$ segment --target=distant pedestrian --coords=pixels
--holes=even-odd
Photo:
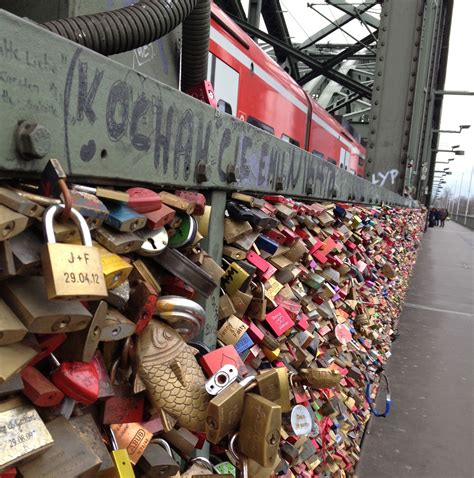
[[[441,227],[444,227],[445,225],[445,220],[446,220],[448,216],[448,212],[447,209],[441,209],[440,212],[440,217]]]
[[[440,226],[441,212],[441,210],[439,209],[435,209],[435,218],[436,226]]]
[[[429,219],[428,223],[429,227],[434,227],[436,224],[436,212],[435,208],[431,208],[429,214]]]

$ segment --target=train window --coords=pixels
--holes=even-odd
[[[296,146],[300,146],[300,142],[284,134],[282,134],[281,137],[282,140],[288,143],[292,144]]]
[[[336,160],[332,159],[333,158],[328,158],[328,162],[337,166],[337,164]]]
[[[212,83],[217,99],[222,100],[231,107],[231,113],[237,111],[239,84],[239,73],[221,60],[211,53],[209,53],[208,72],[208,80]],[[229,112],[226,108],[224,111]]]
[[[342,168],[347,171],[349,165],[350,153],[343,148],[341,148],[340,152],[340,156],[339,167]]]
[[[358,164],[359,166],[363,166],[364,164],[364,159],[363,157],[359,155],[358,158]]]
[[[247,121],[250,124],[269,133],[274,135],[274,128],[253,117],[254,116],[248,116]]]
[[[312,150],[312,154],[317,157],[321,159],[324,159],[324,157],[323,153],[320,152],[316,150]],[[331,162],[334,160],[328,160]],[[336,164],[335,160],[333,164]]]
[[[232,106],[224,100],[223,99],[219,99],[217,103],[217,108],[218,110],[232,115]]]

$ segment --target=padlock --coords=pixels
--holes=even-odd
[[[191,300],[195,299],[196,295],[196,291],[192,287],[188,285],[182,280],[174,276],[169,275],[165,275],[160,278],[160,284],[162,288],[162,293],[165,295],[177,295]]]
[[[116,287],[108,290],[108,296],[106,300],[108,304],[119,309],[123,309],[126,305],[129,299],[130,291],[130,284],[129,280],[125,280],[123,283]]]
[[[205,212],[206,204],[206,200],[204,195],[200,193],[191,191],[177,190],[179,191],[175,191],[175,195],[186,200],[194,203],[194,207],[193,216],[203,216]]]
[[[135,334],[140,334],[146,327],[156,312],[157,296],[155,289],[146,282],[144,281],[139,281],[135,284],[126,307],[125,314],[128,318],[134,322],[136,326],[135,330]]]
[[[134,252],[140,249],[144,241],[139,236],[132,232],[121,232],[115,231],[105,226],[101,226],[92,231],[92,237],[100,244],[113,253],[118,254],[125,254]]]
[[[142,214],[140,214],[131,209],[121,202],[106,201],[106,205],[109,210],[109,214],[105,220],[105,224],[118,231],[123,232],[134,232],[144,228],[147,222],[147,218]]]
[[[2,438],[0,441],[0,471],[29,458],[32,458],[50,448],[53,444],[53,438],[35,409],[23,399],[19,397],[17,397],[0,402],[0,429],[2,432]]]
[[[0,241],[0,280],[2,280],[16,275],[16,269],[14,261],[13,251],[12,250],[10,240]]]
[[[75,331],[84,329],[93,317],[88,310],[78,301],[63,302],[59,301],[48,301],[44,279],[40,277],[17,277],[3,283],[0,293],[7,304],[30,332],[44,334]]]
[[[33,459],[17,466],[23,478],[36,478],[41,476],[55,478],[60,478],[64,476],[96,476],[101,464],[101,460],[91,449],[65,417],[59,417],[47,423],[46,427],[54,440],[54,445],[43,453]]]
[[[133,287],[138,281],[143,281],[147,283],[154,289],[157,294],[160,294],[161,290],[161,275],[157,271],[157,267],[154,263],[140,259],[136,259],[133,263],[133,270],[130,276],[129,282]]]
[[[82,439],[101,460],[101,464],[97,474],[97,478],[115,478],[116,474],[116,469],[109,453],[104,443],[100,432],[91,414],[87,413],[86,414],[72,417],[69,422]]]
[[[245,312],[247,316],[253,320],[256,320],[262,323],[265,319],[267,310],[267,300],[265,297],[265,289],[262,283],[260,282],[258,283],[252,283],[252,294],[253,296],[249,305]]]
[[[7,380],[0,384],[0,400],[13,395],[18,395],[18,393],[23,391],[24,388],[20,373],[16,373]]]
[[[133,266],[123,258],[117,254],[112,253],[102,246],[94,242],[94,247],[99,253],[101,268],[102,266],[103,275],[107,289],[113,289],[119,286],[125,282],[133,269]]]
[[[175,249],[167,248],[160,254],[156,256],[153,256],[153,260],[168,271],[182,280],[202,294],[205,298],[209,297],[217,286],[213,279],[202,268],[195,264],[184,255]]]
[[[23,393],[32,403],[39,407],[45,407],[57,405],[63,400],[64,394],[38,370],[31,366],[26,366],[21,372],[21,376],[24,386]]]
[[[221,280],[221,284],[225,291],[231,296],[239,290],[245,290],[250,282],[250,276],[246,270],[240,265],[236,262],[232,262],[225,271],[225,273]]]
[[[244,405],[245,389],[254,382],[255,376],[250,376],[240,382],[233,382],[218,393],[209,403],[207,411],[206,426],[206,435],[207,439],[210,443],[217,444],[226,436],[238,429],[242,416]]]
[[[224,238],[227,244],[233,244],[250,232],[254,232],[252,226],[246,221],[240,221],[229,218],[224,218]]]
[[[191,466],[182,474],[181,473],[181,478],[192,478],[200,476],[204,476],[212,474],[213,468],[212,464],[207,458],[202,457],[191,458],[190,462]]]
[[[143,478],[166,477],[174,477],[180,470],[179,465],[174,461],[172,451],[168,443],[162,439],[158,438],[152,440],[145,450],[145,451],[136,466],[141,470]]]
[[[182,211],[187,214],[190,215],[194,213],[195,205],[194,201],[190,201],[183,197],[178,196],[162,190],[159,194],[163,204],[167,205],[175,209]]]
[[[249,478],[249,461],[248,457],[244,454],[240,453],[236,450],[236,446],[238,434],[234,434],[229,441],[229,450],[236,464],[236,466],[239,471],[238,478]]]
[[[221,369],[211,376],[206,382],[206,390],[209,395],[216,395],[220,393],[227,387],[238,379],[238,373],[237,369],[230,365],[224,365]]]
[[[127,189],[127,193],[129,197],[128,206],[135,211],[142,214],[154,211],[160,209],[162,205],[162,201],[158,193],[149,189],[145,188],[137,187]]]
[[[41,250],[43,246],[43,242],[34,230],[30,228],[8,241],[12,251],[15,269],[15,273],[22,276],[29,275],[39,275],[41,271]]]
[[[100,341],[106,342],[115,341],[119,341],[128,337],[135,333],[136,325],[116,309],[110,307],[107,309],[100,333]]]
[[[144,400],[144,396],[134,394],[132,385],[127,380],[123,373],[119,369],[119,358],[113,365],[111,370],[110,377],[114,391],[114,395],[106,399],[103,403],[102,423],[107,425],[124,423],[139,422],[143,421]]]
[[[168,246],[172,248],[183,248],[189,246],[193,244],[197,236],[198,230],[197,223],[194,217],[182,212],[178,211],[176,217],[180,220],[179,224],[172,228],[168,230],[169,239]]]
[[[258,385],[259,393],[265,398],[280,405],[282,413],[288,413],[292,408],[290,401],[290,397],[289,380],[287,370],[282,367],[269,370],[263,370],[257,375],[256,380]]]
[[[25,336],[28,331],[20,320],[2,299],[0,299],[0,346],[11,344],[21,341]]]
[[[155,230],[151,230],[145,229],[137,232],[138,237],[140,237],[143,241],[143,242],[138,252],[140,255],[147,256],[152,256],[160,254],[168,245],[169,241],[169,237],[166,228],[162,227]]]
[[[5,382],[8,380],[21,370],[35,357],[38,352],[37,348],[30,341],[27,336],[23,341],[3,346],[0,347],[0,384]]]
[[[64,362],[60,364],[58,360],[51,354],[52,360],[57,368],[51,373],[51,380],[56,387],[60,389],[66,396],[84,405],[90,405],[98,399],[99,391],[99,378],[97,370],[94,363],[76,362]]]
[[[43,248],[41,256],[47,291],[48,299],[71,299],[75,298],[90,299],[99,299],[107,296],[106,286],[99,257],[98,251],[92,247],[92,242],[89,229],[83,217],[75,209],[71,210],[72,218],[80,230],[84,245],[80,246],[65,244],[57,244],[53,231],[53,225],[54,217],[63,210],[64,206],[50,206],[43,215],[43,224],[47,243]]]
[[[0,204],[9,208],[12,210],[29,217],[39,217],[43,214],[44,208],[38,204],[26,198],[11,190],[4,187],[0,187]]]
[[[87,193],[72,190],[69,192],[71,200],[72,207],[78,211],[85,219],[91,229],[94,229],[100,226],[108,216],[108,209],[102,201],[94,195]]]
[[[94,313],[92,320],[87,328],[77,332],[69,333],[67,339],[58,349],[56,353],[63,361],[73,361],[90,362],[96,351],[102,335],[102,331],[105,321],[108,307],[106,301],[100,301]]]
[[[6,240],[12,238],[16,236],[26,229],[29,222],[27,217],[23,215],[18,213],[7,207],[0,204],[0,241]]]
[[[148,229],[155,230],[159,229],[170,223],[175,217],[175,210],[171,208],[166,205],[162,204],[161,208],[148,213],[144,214],[146,218],[146,225]]]
[[[198,303],[180,296],[160,296],[156,303],[156,312],[160,317],[163,320],[172,327],[187,341],[191,340],[198,336],[204,326],[206,318],[206,314],[204,310]]]
[[[222,294],[219,299],[219,319],[225,319],[236,313],[236,310],[232,301],[230,297],[221,289]]]
[[[128,453],[129,462],[134,465],[138,462],[152,438],[152,434],[139,423],[125,423],[123,424],[114,424],[109,426],[115,438],[116,445],[112,445],[115,449],[124,450]],[[124,458],[125,458],[125,454],[114,454]],[[116,457],[112,456],[115,462]]]
[[[301,380],[309,386],[313,388],[328,388],[337,386],[340,382],[342,378],[341,374],[338,370],[323,368],[316,368],[312,367],[310,368],[303,368],[298,371],[298,375]]]
[[[247,330],[248,326],[241,320],[237,317],[232,315],[228,318],[220,328],[217,333],[217,337],[220,341],[226,345],[235,345],[240,340]]]
[[[148,391],[151,402],[163,411],[175,417],[180,425],[186,427],[192,431],[204,431],[207,406],[209,399],[204,387],[205,378],[194,356],[197,351],[188,345],[174,329],[157,320],[152,320],[138,337],[135,356],[137,371],[137,377],[144,385]]]
[[[170,430],[163,433],[164,439],[177,451],[180,456],[187,457],[192,456],[195,452],[198,446],[199,438],[196,434],[183,427],[175,427]]]
[[[282,411],[280,406],[258,395],[251,393],[247,393],[244,402],[244,408],[239,433],[238,441],[240,451],[247,457],[252,459],[262,466],[267,467],[273,464],[278,450],[280,438],[281,416]]]

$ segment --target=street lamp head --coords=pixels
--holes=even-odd
[[[446,161],[450,162],[455,160],[455,158],[450,158]]]
[[[461,125],[459,126],[460,130],[467,129],[468,129],[472,126],[470,125]]]
[[[460,147],[460,145],[456,145],[451,147],[452,150],[456,149]]]
[[[464,155],[465,153],[465,151],[463,150],[456,150],[454,151],[453,151],[455,155]]]

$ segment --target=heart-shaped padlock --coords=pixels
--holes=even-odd
[[[90,405],[98,399],[99,391],[99,377],[98,372],[93,362],[89,363],[81,362],[64,362],[52,373],[51,380],[65,395],[84,405]]]

